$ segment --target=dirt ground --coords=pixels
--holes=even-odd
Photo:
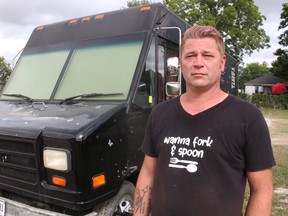
[[[288,119],[286,118],[282,118],[269,116],[265,116],[265,119],[269,128],[271,137],[272,145],[288,145]]]
[[[280,111],[278,112],[272,111],[274,112],[264,112],[264,116],[266,121],[269,128],[272,144],[273,145],[288,145],[288,118],[287,114],[288,112],[284,111]],[[282,197],[277,201],[284,203],[282,208],[287,208],[288,199],[288,188],[279,187],[281,188],[277,188],[273,191],[277,194]],[[284,215],[288,215],[288,211],[287,209],[287,214]]]

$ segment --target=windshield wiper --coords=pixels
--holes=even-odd
[[[33,99],[27,96],[20,94],[3,94],[4,96],[13,97],[25,99],[26,101],[30,101],[33,102]]]
[[[76,99],[80,98],[78,99],[88,98],[102,96],[110,96],[123,95],[123,93],[92,93],[88,94],[82,94],[66,98],[59,103],[62,104],[62,103]]]

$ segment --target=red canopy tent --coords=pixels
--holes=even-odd
[[[280,83],[278,82],[272,86],[272,93],[275,94],[281,94],[282,92],[286,91],[286,84],[284,83]]]

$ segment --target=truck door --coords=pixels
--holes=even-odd
[[[143,155],[140,148],[143,141],[147,121],[152,108],[157,104],[173,98],[173,96],[168,96],[166,93],[166,84],[169,82],[178,81],[178,75],[168,73],[168,65],[167,63],[168,59],[178,58],[179,52],[178,45],[160,37],[155,36],[151,41],[144,68],[141,73],[137,91],[132,104],[129,120],[130,129],[129,144],[129,160],[131,167],[134,163],[139,167],[142,165]]]

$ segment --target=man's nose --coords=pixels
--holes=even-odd
[[[203,64],[203,57],[201,55],[197,55],[194,60],[196,60],[194,62],[195,66],[202,66]]]

